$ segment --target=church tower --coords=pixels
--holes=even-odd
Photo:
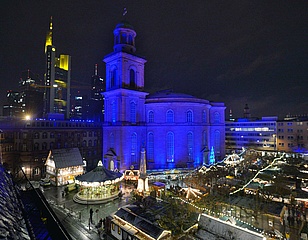
[[[118,164],[117,168],[122,170],[129,169],[133,166],[138,169],[139,161],[139,155],[141,143],[145,141],[145,99],[148,93],[144,92],[144,69],[145,59],[136,55],[135,39],[136,33],[133,27],[126,21],[122,21],[116,27],[113,32],[114,36],[114,43],[113,52],[105,57],[103,61],[106,63],[106,92],[103,93],[105,110],[103,147],[104,153],[113,148],[118,157]],[[108,166],[108,162],[104,162],[104,166]]]

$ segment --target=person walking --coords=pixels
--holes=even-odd
[[[91,207],[90,212],[90,223],[94,224],[93,223],[93,209]]]

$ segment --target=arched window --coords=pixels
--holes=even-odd
[[[153,123],[154,121],[154,113],[152,110],[148,112],[148,121],[149,123]]]
[[[188,161],[193,161],[193,144],[194,146],[193,141],[193,133],[191,132],[190,131],[187,135],[187,139],[188,155]]]
[[[34,138],[37,139],[39,139],[39,133],[37,132],[34,133]]]
[[[187,110],[187,121],[188,123],[192,123],[193,121],[193,113],[190,109],[188,112]]]
[[[42,144],[42,150],[47,150],[47,144],[48,143],[44,142]]]
[[[42,137],[44,139],[48,138],[47,137],[47,133],[45,132],[43,132]]]
[[[220,123],[220,116],[219,112],[215,112],[214,115],[214,123]]]
[[[113,106],[111,106],[112,110],[112,122],[115,123],[117,119],[116,118],[116,113],[117,115],[116,110],[116,103],[113,101],[111,105]]]
[[[50,142],[50,149],[54,149],[54,142]]]
[[[167,135],[167,140],[166,138],[167,146],[167,162],[174,162],[174,134],[172,132],[168,132]]]
[[[88,143],[88,147],[92,147],[92,140],[89,140]]]
[[[34,151],[40,150],[39,149],[39,143],[35,143],[34,146]]]
[[[131,69],[130,70],[130,88],[134,88],[132,89],[136,88],[136,77],[135,70]]]
[[[202,115],[202,122],[205,123],[207,122],[207,114],[206,110],[203,110]]]
[[[97,140],[95,138],[94,143],[94,147],[97,146]]]
[[[136,157],[137,151],[137,134],[135,133],[134,132],[131,136],[131,161],[132,165],[137,164],[137,155]]]
[[[116,68],[115,68],[111,70],[110,83],[110,88],[112,88],[116,86],[116,82],[117,74]]]
[[[147,160],[150,161],[154,161],[154,135],[151,131],[149,134],[148,132],[148,136],[147,151]]]
[[[83,140],[82,145],[82,147],[86,147],[87,146],[86,141],[87,140]],[[79,142],[78,140],[78,144],[79,146]]]
[[[131,102],[130,105],[130,122],[132,123],[136,123],[136,104],[135,102]]]
[[[174,121],[174,114],[172,110],[168,110],[166,114],[166,122],[169,123],[173,123]]]

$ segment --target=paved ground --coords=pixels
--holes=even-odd
[[[69,192],[67,195],[63,195],[64,187],[56,187],[52,186],[41,188],[45,197],[51,206],[54,210],[61,222],[67,230],[73,239],[82,239],[86,240],[90,239],[92,240],[101,239],[95,226],[101,218],[103,219],[107,216],[114,212],[120,207],[129,204],[130,198],[130,193],[134,186],[123,184],[122,188],[123,196],[121,199],[117,199],[108,203],[95,205],[91,204],[85,205],[76,203],[73,201],[73,197],[76,193],[76,191]],[[93,211],[92,223],[89,223],[90,215],[90,211],[91,207]]]

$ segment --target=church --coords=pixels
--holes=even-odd
[[[136,33],[132,25],[126,21],[122,21],[114,28],[114,43],[113,52],[103,58],[106,65],[106,90],[103,94],[105,111],[103,127],[103,139],[102,148],[104,166],[110,169],[123,171],[129,169],[139,169],[140,155],[142,149],[146,149],[147,170],[159,170],[185,168],[193,168],[208,164],[214,151],[215,159],[220,160],[225,157],[225,107],[224,103],[210,101],[182,93],[176,93],[170,90],[164,90],[151,94],[144,91],[144,68],[146,59],[137,55],[135,43]]]

